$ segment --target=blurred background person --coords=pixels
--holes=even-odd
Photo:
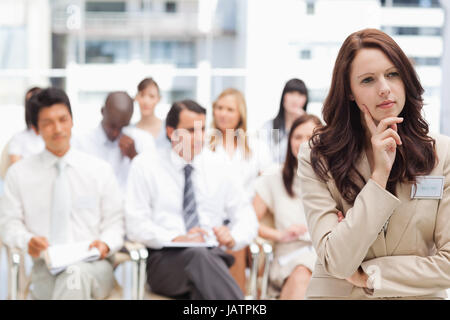
[[[170,146],[169,142],[166,136],[165,125],[165,121],[158,118],[155,114],[155,109],[161,98],[159,86],[153,78],[145,78],[137,85],[138,92],[135,98],[139,105],[141,117],[135,126],[152,135],[155,140],[156,147],[165,146]]]
[[[110,256],[122,247],[124,234],[123,205],[120,199],[120,191],[112,169],[106,162],[72,148],[70,142],[73,125],[71,104],[65,92],[60,89],[48,88],[30,98],[31,109],[30,116],[32,126],[45,142],[45,148],[39,153],[20,161],[8,170],[5,182],[5,193],[0,202],[0,230],[4,243],[10,247],[26,250],[33,259],[33,267],[31,273],[32,295],[34,299],[102,299],[108,296],[114,285],[113,265]],[[55,274],[50,273],[42,254],[49,246],[71,244],[89,242],[91,247],[96,247],[101,255],[99,260],[75,263],[66,271]],[[68,282],[74,275],[74,268],[77,268],[78,285],[68,286]]]
[[[231,275],[229,268],[234,263],[234,258],[224,250],[238,250],[248,245],[257,235],[257,220],[252,207],[245,197],[242,187],[230,172],[230,167],[211,160],[212,153],[204,148],[204,132],[206,117],[206,110],[193,100],[182,100],[173,104],[167,116],[166,123],[167,136],[171,143],[171,147],[162,149],[154,155],[146,152],[137,156],[131,165],[126,200],[126,227],[128,239],[145,244],[149,249],[147,271],[149,284],[153,292],[175,298],[204,299],[243,299],[243,293]],[[195,243],[212,241],[217,241],[218,246],[208,248],[195,246]]]
[[[277,296],[281,299],[303,299],[309,282],[316,258],[308,233],[303,207],[300,197],[301,187],[296,171],[298,162],[297,157],[301,144],[311,138],[314,129],[322,125],[318,117],[305,114],[294,121],[288,137],[289,142],[283,168],[273,167],[258,178],[255,186],[256,194],[253,203],[255,211],[260,221],[264,219],[266,215],[273,215],[274,227],[260,223],[259,236],[275,243],[274,252],[275,257],[270,268],[269,280],[270,296]]]
[[[306,113],[308,102],[308,91],[304,81],[294,78],[288,81],[285,85],[282,94],[278,113],[275,118],[266,122],[260,131],[260,137],[267,142],[273,158],[274,162],[282,164],[286,154],[288,137],[292,124],[296,118]]]
[[[256,137],[249,137],[247,133],[247,110],[245,98],[239,90],[232,88],[228,88],[223,91],[213,103],[213,121],[211,126],[214,131],[210,139],[210,149],[218,156],[221,161],[231,164],[236,175],[241,181],[245,188],[248,199],[251,200],[254,195],[254,182],[258,175],[265,169],[272,165],[272,160],[267,146]]]
[[[2,177],[4,177],[8,168],[13,164],[21,159],[40,152],[44,149],[44,143],[40,135],[35,132],[32,127],[30,117],[30,107],[28,102],[31,97],[42,90],[40,87],[32,87],[26,92],[25,99],[25,118],[26,128],[13,136],[5,148],[5,159],[2,159],[1,171]]]
[[[247,132],[247,111],[245,99],[243,95],[240,91],[233,88],[228,88],[220,94],[213,104],[213,120],[212,127],[215,131],[210,140],[210,148],[217,156],[219,161],[230,166],[238,181],[243,185],[249,203],[254,195],[254,183],[256,179],[261,172],[272,164],[272,160],[266,145],[257,138],[249,139]],[[245,275],[247,247],[237,252],[233,252],[236,262],[231,271],[244,292],[246,279]]]
[[[106,99],[105,104],[101,111],[103,117],[101,123],[94,129],[85,135],[79,136],[74,139],[74,144],[78,149],[98,157],[106,161],[112,165],[122,191],[125,191],[126,182],[131,161],[137,154],[146,150],[154,150],[154,140],[152,136],[141,130],[129,125],[133,112],[133,99],[125,92],[119,91],[109,93]]]

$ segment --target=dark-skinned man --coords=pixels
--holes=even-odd
[[[118,91],[109,93],[106,99],[105,104],[101,111],[103,117],[101,123],[93,130],[87,134],[74,138],[74,144],[78,149],[98,157],[108,162],[112,165],[121,188],[124,192],[131,161],[137,154],[146,150],[155,150],[154,140],[152,136],[144,131],[133,126],[128,126],[133,113],[133,100],[126,92]]]

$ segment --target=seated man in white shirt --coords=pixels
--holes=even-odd
[[[145,244],[149,249],[147,276],[152,292],[175,298],[179,297],[193,299],[243,299],[243,293],[229,272],[229,268],[235,259],[223,249],[237,250],[246,246],[256,237],[258,225],[256,216],[239,183],[231,178],[231,173],[226,166],[219,165],[214,160],[215,156],[207,150],[203,150],[205,117],[206,110],[191,99],[173,103],[166,119],[166,129],[172,148],[160,149],[158,154],[143,153],[134,159],[129,174],[127,190],[125,216],[127,236],[132,240]],[[219,245],[210,248],[194,246],[206,242],[215,241]],[[171,247],[188,242],[188,246]]]
[[[125,92],[119,91],[109,93],[105,101],[105,105],[101,110],[103,118],[100,124],[93,130],[85,135],[75,137],[74,144],[76,148],[100,158],[108,162],[112,165],[122,191],[124,192],[130,164],[132,159],[139,153],[147,149],[152,150],[156,147],[153,137],[129,125],[133,112],[133,99]]]
[[[27,250],[34,260],[31,274],[32,294],[35,299],[101,299],[107,297],[114,285],[113,267],[110,256],[122,247],[124,234],[123,208],[120,191],[111,166],[102,160],[76,150],[70,147],[71,132],[73,125],[70,103],[65,91],[49,87],[31,98],[31,120],[33,129],[42,137],[45,143],[45,150],[16,163],[9,169],[5,180],[4,193],[0,203],[0,222],[2,238],[7,245]],[[86,242],[100,251],[100,260],[89,262],[80,262],[56,275],[51,274],[43,258],[43,253],[49,246]]]

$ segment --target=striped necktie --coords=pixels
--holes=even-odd
[[[56,162],[57,174],[54,182],[53,189],[52,212],[51,220],[50,243],[51,245],[68,243],[69,238],[69,233],[70,213],[71,203],[70,188],[67,176],[66,164],[61,158]]]
[[[196,208],[196,204],[194,190],[192,183],[191,175],[193,167],[189,164],[184,167],[185,181],[183,200],[183,214],[186,230],[188,231],[199,224],[199,221]]]

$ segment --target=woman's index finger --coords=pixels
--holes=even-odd
[[[363,111],[366,122],[366,124],[371,134],[373,135],[376,133],[377,127],[368,109],[364,104],[363,106]]]

